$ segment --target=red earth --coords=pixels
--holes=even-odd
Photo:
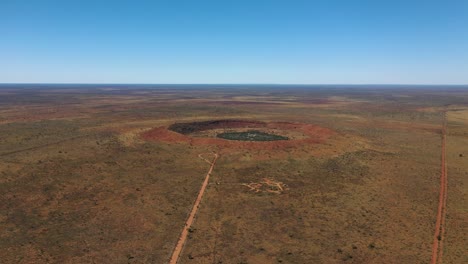
[[[157,127],[143,133],[141,135],[144,140],[165,142],[170,143],[187,143],[193,145],[217,145],[215,146],[237,149],[262,149],[271,150],[281,148],[296,147],[298,146],[322,143],[328,139],[332,135],[336,133],[329,129],[317,125],[301,123],[279,122],[263,122],[253,121],[231,120],[233,121],[226,120],[222,122],[217,122],[218,126],[210,126],[209,129],[226,128],[226,127],[233,128],[259,127],[280,130],[295,131],[303,133],[306,137],[300,139],[296,139],[276,141],[249,142],[245,141],[235,141],[209,137],[204,138],[196,137],[191,137],[190,134],[186,135],[169,130],[167,126]]]

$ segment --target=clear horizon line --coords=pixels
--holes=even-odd
[[[457,84],[439,83],[435,84],[423,83],[135,83],[128,83],[124,82],[120,83],[106,82],[95,82],[97,83],[89,82],[27,82],[0,82],[0,85],[54,85],[278,85],[276,86],[283,85],[301,86],[314,85],[332,86],[336,85],[359,86],[359,85],[366,86],[374,85],[387,86],[468,86],[468,84]]]

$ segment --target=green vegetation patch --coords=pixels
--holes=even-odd
[[[242,132],[228,132],[222,133],[217,135],[218,138],[221,138],[229,140],[248,141],[271,141],[284,140],[288,140],[289,138],[283,136],[272,134],[267,133],[255,130],[248,130],[250,131]]]
[[[210,121],[206,121],[186,123],[176,123],[171,125],[168,129],[175,132],[186,135],[197,132],[221,128],[238,128],[266,126],[264,122],[256,121],[234,120],[212,120]]]

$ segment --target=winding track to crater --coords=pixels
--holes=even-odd
[[[208,184],[210,176],[214,168],[216,162],[218,158],[218,154],[214,153],[214,158],[212,162],[209,170],[202,185],[191,211],[183,229],[181,233],[175,248],[170,259],[169,264],[177,264],[178,261],[189,232],[189,230],[193,222],[195,216],[197,212],[204,193]],[[206,160],[200,153],[199,157],[205,161],[208,162],[207,158]]]
[[[436,222],[436,226],[433,240],[432,253],[431,264],[442,263],[443,247],[443,241],[445,233],[446,206],[447,200],[447,178],[446,155],[446,139],[447,121],[446,112],[444,112],[444,118],[442,132],[442,141],[441,164],[440,189],[439,196],[439,202]]]

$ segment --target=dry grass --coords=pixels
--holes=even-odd
[[[4,263],[165,263],[169,257],[206,173],[207,153],[221,153],[182,255],[181,263],[423,263],[429,262],[439,187],[441,109],[449,103],[447,150],[449,188],[444,259],[449,263],[467,263],[467,183],[468,108],[461,103],[468,95],[466,91],[448,93],[419,90],[339,90],[290,89],[287,93],[273,89],[250,90],[247,96],[240,90],[193,89],[189,92],[169,89],[47,89],[38,91],[0,90],[0,250],[0,260]],[[237,143],[226,144],[208,140],[216,130],[193,135],[193,139],[173,142],[162,140],[145,141],[141,135],[155,128],[164,128],[175,122],[189,122],[221,119],[239,119],[312,125],[334,132],[321,140],[304,140],[314,135],[291,130],[285,124],[282,129],[266,128],[303,142],[289,146],[251,147]]]

